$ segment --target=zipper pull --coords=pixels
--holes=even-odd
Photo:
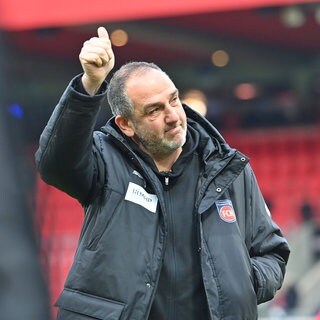
[[[165,186],[168,186],[169,184],[169,178],[167,175],[165,178]]]

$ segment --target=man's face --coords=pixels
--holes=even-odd
[[[141,148],[153,157],[158,158],[164,157],[180,150],[186,139],[186,127],[187,129],[186,115],[179,98],[178,90],[170,79],[162,72],[154,69],[150,69],[144,74],[137,76],[134,75],[128,79],[126,86],[128,96],[130,97],[134,105],[134,114],[131,120],[134,133],[133,138]]]

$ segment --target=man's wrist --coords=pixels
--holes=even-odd
[[[81,83],[83,88],[88,95],[92,96],[96,94],[99,90],[103,82],[104,81],[100,82],[98,81],[96,82],[92,81],[86,74],[85,72],[81,78]]]

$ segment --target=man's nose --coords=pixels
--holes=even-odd
[[[179,120],[179,116],[176,107],[172,107],[169,103],[166,105],[165,112],[165,119],[167,123],[177,122]]]

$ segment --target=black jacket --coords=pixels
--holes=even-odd
[[[57,303],[60,308],[60,319],[123,319],[138,320],[147,319],[157,288],[167,240],[167,206],[163,194],[163,187],[155,173],[132,149],[111,120],[102,130],[92,135],[99,107],[104,97],[104,93],[91,97],[81,94],[74,89],[72,82],[66,90],[40,138],[40,146],[35,157],[42,179],[78,199],[84,206],[85,218],[75,259],[62,293]],[[213,126],[205,119],[185,106],[189,125],[198,131],[200,136],[201,163],[195,205],[197,220],[197,243],[206,295],[212,320],[225,319],[257,319],[257,304],[272,299],[275,293],[281,286],[289,253],[289,248],[279,229],[271,219],[246,156],[234,149],[230,148]]]

